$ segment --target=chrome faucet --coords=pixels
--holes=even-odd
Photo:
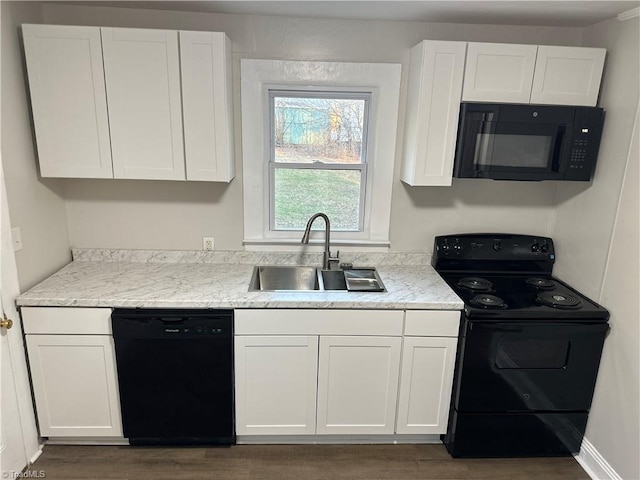
[[[323,217],[325,224],[325,238],[323,258],[323,270],[331,270],[331,262],[339,262],[339,251],[337,251],[336,257],[331,257],[330,246],[330,222],[328,216],[323,213],[315,213],[308,221],[301,242],[303,244],[308,244],[312,225],[315,220],[319,217]]]

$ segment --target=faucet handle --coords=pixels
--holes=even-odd
[[[334,256],[331,255],[331,252],[329,252],[328,265],[330,271],[332,268],[332,264],[334,264],[338,265],[340,261],[339,254],[340,256],[340,253],[338,249],[336,252],[336,255]]]

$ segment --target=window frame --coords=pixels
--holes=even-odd
[[[372,93],[368,92],[343,91],[339,89],[333,90],[322,89],[318,90],[294,88],[287,89],[268,89],[269,107],[268,113],[269,119],[269,184],[268,188],[269,196],[269,231],[274,232],[301,232],[305,229],[277,229],[275,223],[275,173],[277,168],[288,169],[307,169],[324,171],[337,170],[349,170],[360,171],[360,187],[359,202],[358,225],[356,230],[335,230],[347,232],[363,232],[365,227],[366,197],[370,190],[367,186],[369,165],[367,157],[369,136],[368,132],[370,108]],[[362,161],[357,164],[316,162],[312,163],[290,162],[275,162],[275,97],[300,98],[354,99],[364,101],[364,108],[360,157]]]
[[[368,170],[366,186],[363,230],[356,232],[332,231],[332,244],[380,247],[388,247],[393,177],[397,146],[396,134],[398,122],[401,70],[401,64],[358,63],[241,59],[242,165],[244,244],[249,249],[254,245],[258,250],[266,245],[300,245],[300,231],[270,231],[270,147],[269,90],[364,92],[371,93],[367,146]],[[312,243],[316,243],[314,237],[321,241],[324,235],[312,235]]]

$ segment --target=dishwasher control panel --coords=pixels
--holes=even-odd
[[[167,325],[161,327],[162,329],[162,333],[167,336],[189,336],[193,335],[200,336],[223,335],[228,334],[228,330],[220,326],[196,325],[198,326],[171,325],[165,326]]]
[[[127,338],[164,339],[171,338],[190,339],[233,336],[233,310],[187,309],[115,309],[112,315],[112,326],[114,337]]]

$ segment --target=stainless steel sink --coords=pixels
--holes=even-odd
[[[249,291],[307,291],[320,290],[320,283],[317,268],[309,266],[255,266],[249,288]]]
[[[255,266],[249,286],[249,291],[357,291],[364,292],[368,291],[377,292],[386,290],[375,269],[370,268],[339,270],[324,270],[320,268],[309,266]]]
[[[324,290],[347,290],[347,287],[343,270],[322,270],[321,274]]]

